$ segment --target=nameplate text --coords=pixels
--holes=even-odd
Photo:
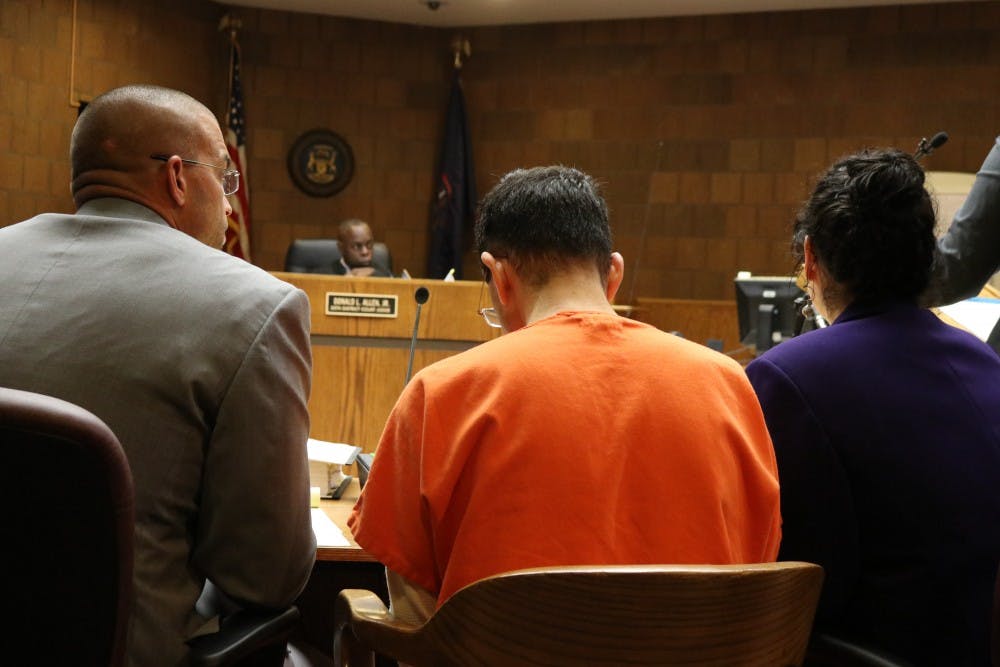
[[[398,295],[390,295],[330,292],[326,294],[326,314],[332,316],[363,317],[396,318],[398,314]]]

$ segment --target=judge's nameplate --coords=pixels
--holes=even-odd
[[[390,294],[371,294],[327,292],[325,314],[332,316],[394,318],[398,317],[398,296]]]

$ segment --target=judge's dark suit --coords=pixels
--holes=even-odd
[[[171,228],[151,210],[121,199],[98,199],[85,204],[77,215],[47,214],[0,230],[0,385],[51,394],[83,406],[103,419],[123,443],[134,476],[136,496],[135,601],[129,638],[129,657],[131,665],[175,665],[185,657],[184,640],[196,633],[213,630],[215,621],[198,616],[194,607],[206,576],[226,593],[245,602],[280,607],[293,601],[307,581],[316,552],[311,528],[306,448],[311,360],[308,301],[300,291],[258,269]]]
[[[335,275],[350,275],[350,270],[342,258],[332,264],[331,274]],[[389,271],[380,266],[372,263],[373,272],[370,277],[393,277]]]
[[[871,642],[922,665],[989,665],[988,641],[993,585],[1000,556],[1000,357],[980,340],[940,321],[934,314],[907,304],[893,304],[883,307],[849,307],[831,326],[785,341],[749,364],[747,373],[759,397],[775,447],[780,483],[784,534],[778,560],[802,560],[820,563],[827,572],[816,626]]]

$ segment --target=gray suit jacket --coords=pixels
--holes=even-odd
[[[135,601],[129,640],[129,660],[135,666],[183,664],[186,638],[215,628],[214,620],[199,616],[194,607],[206,577],[228,595],[245,604],[275,607],[292,603],[306,583],[315,557],[315,541],[311,528],[306,447],[309,425],[307,406],[311,369],[308,301],[304,293],[245,262],[209,247],[170,227],[151,210],[123,199],[102,199],[86,203],[76,215],[45,214],[0,231],[0,385],[50,394],[83,406],[103,419],[123,443],[134,476],[136,495]]]
[[[1000,270],[1000,138],[998,138],[987,156],[966,199],[946,233],[939,239],[931,281],[922,298],[923,305],[934,306],[952,303],[977,295],[993,274]]]

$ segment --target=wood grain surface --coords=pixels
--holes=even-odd
[[[337,624],[349,623],[352,631],[344,632],[341,648],[362,665],[366,662],[365,649],[376,648],[379,652],[415,666],[506,665],[731,665],[776,667],[801,664],[804,658],[823,577],[822,568],[813,564],[788,562],[751,565],[683,565],[553,568],[518,571],[484,579],[463,589],[443,604],[426,624],[415,628],[391,616],[375,596],[365,591],[343,591],[337,601]]]

